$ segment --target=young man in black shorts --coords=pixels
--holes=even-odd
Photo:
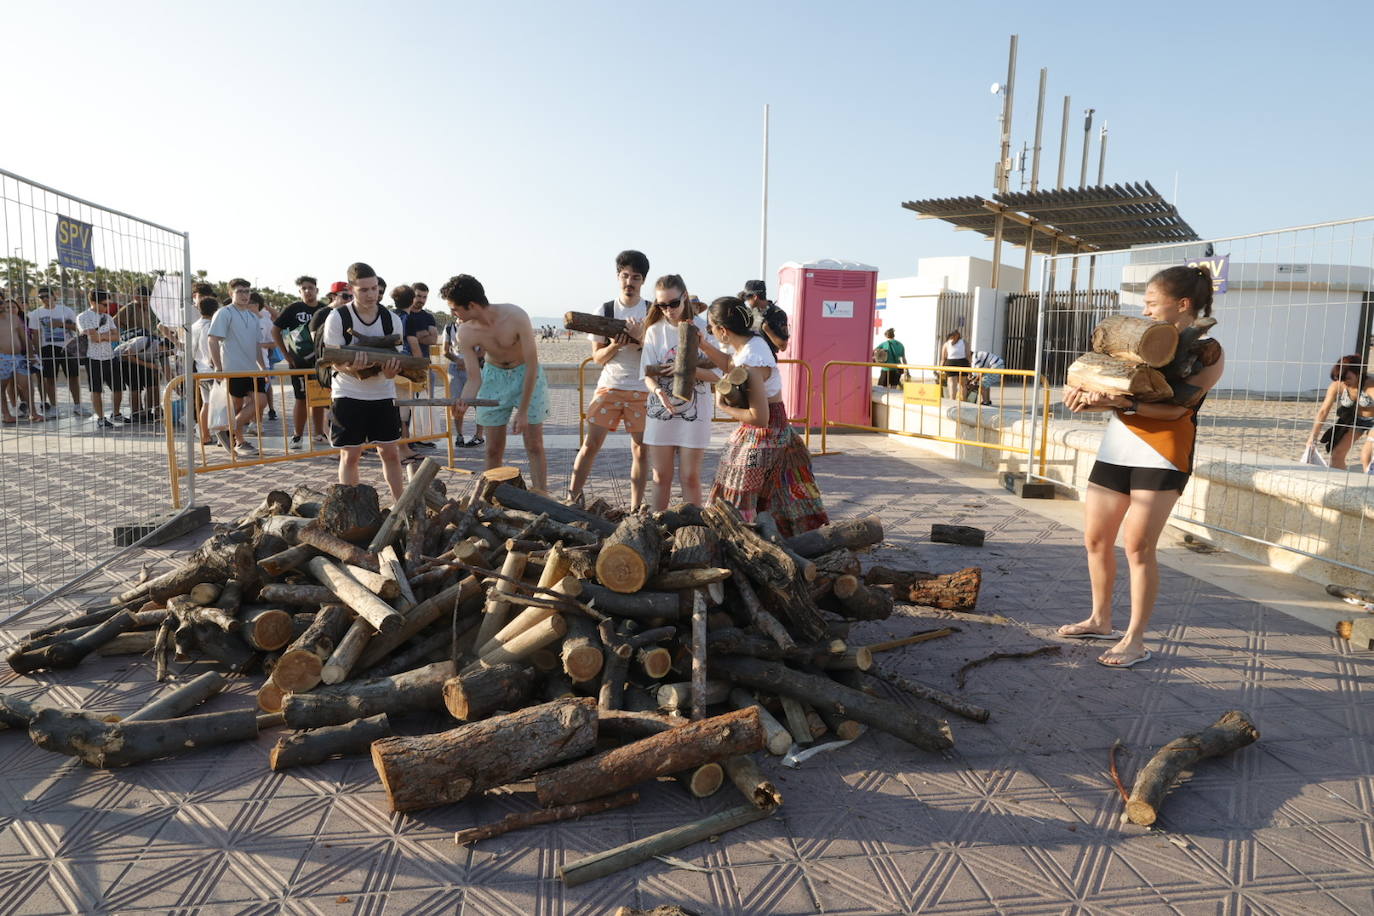
[[[282,310],[274,322],[273,336],[277,347],[283,352],[289,367],[293,369],[312,369],[315,365],[315,340],[311,330],[311,321],[316,312],[323,307],[318,298],[318,283],[315,277],[304,275],[295,280],[301,299]],[[292,451],[306,448],[305,431],[307,404],[305,376],[290,376],[294,396],[293,419],[293,434],[290,440]],[[310,410],[314,432],[319,435],[324,429],[324,407],[317,407]]]
[[[348,485],[359,484],[359,461],[366,445],[375,444],[381,456],[384,476],[394,499],[400,498],[404,483],[401,462],[401,423],[394,380],[400,368],[398,360],[388,359],[378,368],[366,354],[360,354],[351,365],[335,367],[331,390],[332,404],[330,430],[331,444],[341,450],[337,482]],[[400,316],[381,308],[379,278],[369,265],[357,261],[348,268],[347,277],[353,301],[331,311],[324,323],[320,344],[331,347],[346,346],[354,335],[378,337],[403,333]]]
[[[257,312],[250,305],[251,285],[244,279],[236,278],[229,282],[232,298],[230,307],[219,309],[212,318],[208,336],[211,361],[216,372],[254,372],[261,368],[261,328]],[[218,435],[220,444],[232,453],[250,457],[257,455],[257,449],[244,439],[243,432],[245,425],[259,415],[266,406],[266,382],[263,377],[229,377],[227,387],[233,414],[231,421],[233,438],[223,430]]]

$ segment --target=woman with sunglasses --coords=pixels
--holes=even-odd
[[[647,406],[644,440],[648,450],[652,479],[651,506],[656,511],[665,510],[670,502],[675,462],[678,466],[682,499],[698,506],[702,501],[701,469],[705,450],[710,444],[712,413],[709,385],[718,377],[709,368],[697,368],[693,398],[682,402],[672,395],[673,367],[677,352],[679,325],[690,320],[696,324],[707,347],[711,346],[704,316],[693,317],[684,281],[679,275],[668,274],[655,281],[655,296],[646,316],[641,344],[641,372],[651,393]]]
[[[769,511],[784,536],[815,529],[828,521],[805,444],[789,423],[781,392],[782,386],[776,361],[768,342],[752,330],[752,309],[736,296],[717,298],[708,309],[710,333],[723,345],[720,351],[707,344],[702,348],[719,368],[745,367],[749,375],[747,386],[748,406],[739,409],[719,404],[718,409],[739,422],[718,465],[711,496],[734,504],[746,521],[752,521],[759,511]]]

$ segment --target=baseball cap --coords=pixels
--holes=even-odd
[[[766,285],[764,280],[750,280],[745,282],[743,292],[746,297],[750,295],[756,295],[762,298],[766,298]]]
[[[346,292],[349,288],[347,282],[343,281],[337,281],[332,283],[328,292],[335,293]]]

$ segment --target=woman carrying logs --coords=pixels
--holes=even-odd
[[[646,316],[641,345],[641,372],[651,393],[647,409],[643,443],[648,447],[653,486],[650,501],[654,511],[664,511],[670,502],[675,460],[679,467],[682,500],[698,506],[702,503],[701,468],[705,450],[709,446],[713,413],[708,384],[716,379],[716,373],[707,368],[697,368],[691,398],[683,401],[674,396],[674,368],[680,336],[679,325],[688,321],[696,325],[702,338],[708,334],[705,316],[694,316],[682,276],[670,274],[659,278],[655,285],[655,297]],[[692,364],[699,361],[699,353],[691,355]]]
[[[776,360],[766,341],[751,330],[751,309],[735,296],[717,298],[709,308],[709,330],[722,347],[719,351],[703,340],[702,349],[719,368],[746,367],[748,406],[736,408],[720,402],[718,409],[739,422],[719,462],[711,496],[733,504],[746,522],[751,522],[758,511],[770,511],[784,537],[814,529],[828,522],[805,444],[788,422]]]
[[[1198,358],[1190,375],[1168,381],[1187,393],[1184,404],[1169,401],[1139,402],[1133,397],[1067,388],[1063,403],[1072,411],[1111,411],[1085,496],[1085,540],[1092,591],[1092,610],[1088,619],[1058,628],[1059,636],[1089,639],[1116,639],[1112,623],[1112,595],[1116,568],[1115,541],[1120,531],[1130,570],[1131,615],[1127,632],[1097,660],[1108,667],[1129,667],[1153,657],[1143,643],[1158,591],[1157,541],[1191,474],[1197,425],[1196,416],[1206,393],[1221,377],[1224,362],[1219,345],[1208,339],[1194,343]],[[1155,273],[1145,289],[1144,316],[1173,324],[1182,332],[1211,313],[1213,293],[1211,273],[1199,268],[1177,266]]]
[[[1318,440],[1318,436],[1333,406],[1338,410],[1334,425],[1321,435],[1321,442],[1328,447],[1330,454],[1330,468],[1339,470],[1345,469],[1347,457],[1353,445],[1363,436],[1365,440],[1360,457],[1361,468],[1369,473],[1374,452],[1374,437],[1368,434],[1374,427],[1374,382],[1365,371],[1360,356],[1356,354],[1342,357],[1332,368],[1330,374],[1331,381],[1323,401],[1319,408],[1306,444],[1309,449],[1314,448]]]

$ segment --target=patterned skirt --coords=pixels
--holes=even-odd
[[[774,517],[782,534],[786,536],[814,529],[829,522],[812,469],[809,454],[802,439],[788,423],[784,405],[775,403],[769,405],[769,424],[766,428],[741,423],[732,435],[718,464],[711,495],[734,505],[746,522],[752,521],[759,511],[768,511]]]

